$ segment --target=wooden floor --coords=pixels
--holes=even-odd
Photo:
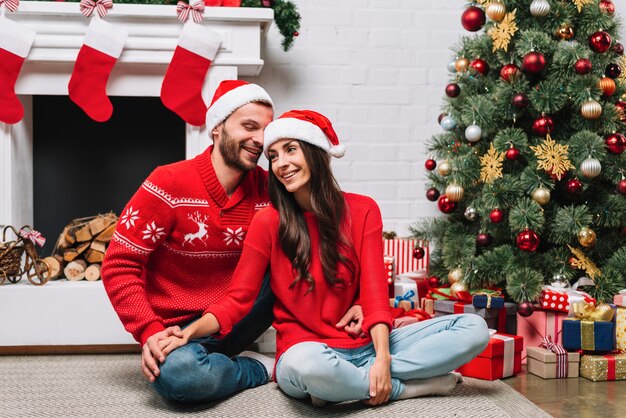
[[[520,375],[502,380],[531,401],[556,418],[565,417],[571,418],[578,417],[626,417],[626,381],[600,382],[593,382],[584,378],[560,379],[543,379],[539,377],[525,372],[525,365],[524,370]]]

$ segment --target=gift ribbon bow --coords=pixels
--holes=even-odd
[[[585,321],[598,322],[608,322],[612,321],[615,312],[609,304],[603,303],[596,306],[592,303],[578,302],[573,304],[573,310],[576,317],[571,319],[577,319]]]
[[[0,0],[0,6],[4,4],[9,11],[14,12],[18,9],[19,5],[19,0]]]
[[[46,240],[41,234],[41,233],[35,230],[31,230],[27,231],[23,229],[19,231],[19,235],[23,238],[26,239],[30,239],[33,243],[34,244],[38,245],[42,248],[46,241]]]
[[[190,14],[194,22],[199,23],[203,20],[203,16],[205,5],[203,1],[199,0],[192,5],[182,1],[178,1],[176,11],[178,15],[178,19],[184,22],[188,20]]]
[[[491,308],[491,304],[493,296],[494,297],[500,297],[502,296],[501,291],[488,291],[490,292],[484,291],[480,291],[473,294],[475,295],[479,295],[486,296],[487,298],[487,302],[486,307],[487,309]]]
[[[80,0],[80,9],[83,15],[87,17],[91,16],[95,8],[98,13],[100,17],[106,16],[108,12],[107,8],[108,9],[112,8],[113,4],[113,0]]]
[[[552,352],[556,354],[557,361],[556,378],[568,378],[568,358],[567,351],[561,346],[553,342],[549,336],[543,338],[541,346]]]
[[[414,308],[414,301],[410,299],[413,298],[416,294],[414,290],[409,290],[402,296],[396,296],[395,298],[394,307],[398,307],[398,306],[400,302],[405,300],[411,302],[411,307]]]

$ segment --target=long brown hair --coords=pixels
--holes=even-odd
[[[342,263],[353,276],[356,267],[349,257],[355,254],[354,247],[345,232],[349,227],[346,204],[344,197],[330,167],[330,157],[327,152],[316,146],[297,140],[301,147],[307,164],[311,173],[310,184],[312,212],[317,216],[320,238],[320,255],[325,281],[332,286],[344,286],[346,281],[336,276],[338,263]],[[272,204],[279,212],[279,239],[284,253],[291,262],[296,277],[289,288],[293,288],[301,279],[309,284],[308,294],[314,289],[315,284],[309,270],[311,259],[311,243],[303,212],[297,204],[293,194],[287,191],[273,173],[270,160],[269,181],[269,193]]]

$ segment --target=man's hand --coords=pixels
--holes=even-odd
[[[353,305],[345,314],[341,319],[336,325],[337,328],[342,328],[348,333],[352,335],[357,338],[363,335],[362,330],[362,326],[363,316],[362,309],[360,305]]]
[[[164,354],[159,343],[160,340],[166,339],[171,336],[182,337],[182,332],[179,326],[173,326],[157,333],[148,338],[142,349],[142,360],[141,365],[143,374],[150,382],[154,382],[159,373],[159,368],[157,364],[164,363],[166,354]]]

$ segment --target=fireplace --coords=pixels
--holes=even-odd
[[[37,32],[34,43],[20,74],[15,88],[25,108],[24,120],[14,125],[0,124],[0,225],[34,224],[40,203],[34,201],[41,161],[38,156],[38,135],[34,132],[39,125],[41,107],[67,100],[67,87],[76,58],[89,22],[80,12],[78,3],[21,1],[19,11],[6,15],[10,19],[32,28]],[[121,326],[104,293],[101,283],[66,283],[53,282],[37,288],[23,280],[19,284],[0,287],[0,317],[7,318],[0,329],[0,348],[31,346],[126,344],[134,342]],[[124,28],[129,34],[125,47],[108,81],[107,92],[114,105],[114,116],[128,106],[124,101],[149,100],[158,107],[161,84],[183,26],[176,16],[176,6],[115,4],[104,20]],[[204,13],[204,24],[218,32],[222,38],[221,48],[203,85],[202,95],[206,103],[221,80],[258,75],[262,69],[261,48],[263,37],[273,19],[273,10],[261,8],[235,8],[207,7]],[[210,143],[206,129],[184,124],[182,120],[174,140],[183,144],[177,154],[184,158],[191,158],[203,151]],[[132,127],[144,135],[150,132],[140,127],[149,120]],[[92,167],[92,175],[107,176],[96,167]],[[55,232],[48,232],[47,240],[56,241]],[[111,127],[106,123],[101,125],[103,131]],[[97,332],[88,329],[97,323]],[[148,174],[143,172],[137,175],[143,178]],[[67,223],[72,216],[69,208]],[[78,216],[88,216],[96,213],[86,213]],[[104,206],[103,212],[113,208]],[[155,161],[156,165],[167,161]]]

